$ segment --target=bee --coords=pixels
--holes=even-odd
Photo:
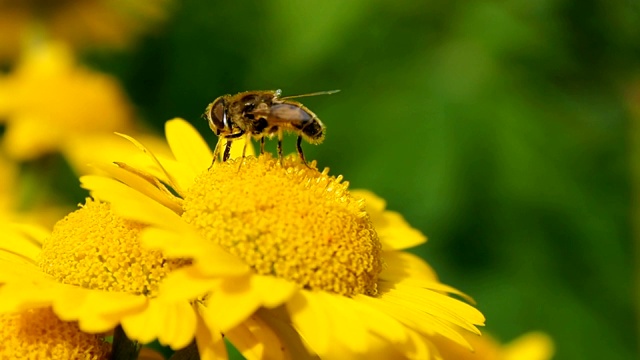
[[[219,138],[214,153],[213,163],[218,159],[221,145],[223,139],[227,140],[222,158],[223,162],[229,160],[232,141],[245,136],[246,141],[243,150],[242,157],[244,158],[246,150],[246,145],[252,138],[260,140],[260,153],[264,154],[265,137],[272,138],[277,136],[278,140],[277,148],[279,161],[282,164],[282,140],[285,132],[298,134],[296,146],[298,154],[303,163],[308,166],[304,157],[301,145],[303,139],[311,144],[320,144],[325,138],[325,126],[314,113],[302,104],[290,99],[311,96],[333,94],[340,90],[325,91],[293,96],[281,97],[281,90],[266,90],[264,91],[249,91],[236,94],[220,96],[207,106],[203,117],[207,119],[211,129]]]

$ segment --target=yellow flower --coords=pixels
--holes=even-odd
[[[444,338],[437,339],[438,348],[443,359],[470,360],[549,360],[553,357],[554,349],[553,342],[549,336],[540,332],[530,332],[519,337],[506,345],[501,345],[489,335],[485,334],[481,337],[467,336],[466,337],[474,348],[474,352],[465,351],[449,340]]]
[[[286,157],[282,167],[268,155],[233,160],[210,167],[212,152],[197,132],[185,121],[178,119],[166,123],[167,140],[176,159],[157,158],[134,139],[129,139],[151,157],[148,164],[118,164],[110,169],[113,179],[88,175],[80,179],[94,197],[109,202],[114,212],[125,218],[150,225],[140,234],[144,246],[161,250],[167,258],[192,260],[192,264],[170,272],[158,288],[158,300],[193,300],[199,319],[195,335],[201,358],[208,359],[225,353],[217,333],[222,333],[248,358],[276,357],[303,358],[314,355],[326,358],[370,357],[389,358],[405,357],[426,359],[438,355],[432,337],[442,336],[471,349],[462,332],[480,333],[475,325],[483,325],[484,319],[480,311],[448,294],[464,295],[438,281],[434,272],[424,261],[402,250],[425,242],[424,236],[407,224],[400,214],[385,210],[384,201],[367,191],[349,191],[347,183],[329,174],[305,167],[296,157]],[[246,270],[230,276],[224,272],[230,264],[234,266],[240,258]],[[241,144],[233,147],[234,151],[243,148]]]
[[[88,199],[84,206],[57,223],[51,232],[33,225],[5,225],[0,230],[3,234],[0,249],[0,314],[14,313],[30,309],[50,307],[59,318],[65,321],[77,321],[80,330],[89,333],[101,333],[109,331],[120,324],[131,339],[146,343],[155,339],[176,349],[185,348],[192,340],[196,325],[196,316],[190,303],[185,300],[172,301],[156,297],[158,286],[169,271],[181,265],[180,261],[168,260],[158,251],[142,249],[137,238],[143,225],[114,215],[108,204]],[[229,276],[245,269],[240,263],[235,269],[231,266],[226,269]]]
[[[18,169],[15,163],[9,161],[2,156],[0,156],[0,178],[3,179],[0,183],[0,218],[6,218],[18,207],[18,202],[16,198],[17,180]]]
[[[109,359],[111,346],[98,335],[83,333],[78,327],[76,323],[60,321],[49,308],[27,310],[17,313],[0,315],[0,359],[38,359],[61,360],[75,359],[80,360],[104,360]]]
[[[9,74],[0,77],[0,118],[8,122],[2,145],[9,155],[20,160],[32,159],[46,153],[58,150],[68,141],[78,136],[82,137],[99,133],[128,130],[131,126],[131,109],[122,89],[114,78],[76,65],[68,49],[60,44],[51,44],[44,46],[32,48],[20,64]]]
[[[122,47],[128,45],[134,38],[143,33],[155,24],[166,18],[166,8],[171,0],[140,0],[136,1],[116,0],[59,0],[55,1],[47,0],[5,0],[0,3],[0,59],[13,58],[19,53],[20,45],[37,29],[43,31],[48,38],[69,43],[76,47],[105,46]]]

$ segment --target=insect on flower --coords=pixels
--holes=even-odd
[[[302,104],[290,99],[311,96],[333,94],[340,90],[325,91],[293,96],[281,97],[281,90],[266,90],[264,91],[249,91],[236,94],[220,96],[208,105],[203,116],[208,120],[210,128],[215,132],[219,139],[215,149],[213,163],[218,158],[222,140],[227,140],[222,159],[223,163],[229,159],[232,141],[244,136],[247,140],[243,149],[242,157],[244,158],[247,144],[251,138],[260,140],[260,154],[264,153],[264,147],[265,137],[272,138],[277,135],[278,141],[277,151],[280,163],[282,163],[282,141],[284,132],[297,133],[297,151],[303,163],[307,165],[301,146],[302,139],[313,144],[319,144],[324,140],[325,132],[325,126],[314,113]]]

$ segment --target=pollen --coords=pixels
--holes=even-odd
[[[108,360],[111,348],[110,344],[106,343],[99,335],[83,333],[79,329],[76,322],[63,322],[56,317],[49,307],[41,309],[34,309],[14,314],[0,314],[0,359],[40,359],[63,360],[73,359],[84,360]]]
[[[85,205],[56,223],[49,238],[44,241],[38,263],[41,269],[61,282],[90,289],[129,293],[138,295],[155,296],[160,282],[171,270],[178,266],[177,262],[167,261],[159,251],[142,249],[138,236],[144,225],[121,218],[112,212],[109,204],[87,199]]]
[[[360,294],[377,295],[377,281],[382,265],[380,241],[364,208],[364,202],[352,196],[348,190],[348,182],[343,182],[341,177],[328,176],[329,170],[320,171],[304,166],[296,156],[285,157],[282,166],[268,154],[257,157],[248,157],[215,164],[209,171],[200,175],[185,196],[183,218],[197,228],[202,235],[242,259],[259,275],[270,275],[290,280],[309,290],[321,290],[348,296]]]

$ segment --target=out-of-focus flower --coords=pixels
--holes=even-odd
[[[501,344],[490,336],[485,333],[482,337],[474,336],[465,336],[474,349],[473,353],[462,349],[456,344],[447,339],[441,337],[436,340],[439,352],[443,359],[470,360],[548,360],[552,359],[554,352],[554,345],[552,339],[546,334],[539,332],[531,332],[521,336],[507,344]]]
[[[7,159],[2,155],[0,155],[0,190],[0,223],[16,222],[23,223],[34,223],[43,226],[50,227],[70,210],[57,203],[51,198],[39,198],[28,201],[30,203],[25,206],[23,197],[28,196],[24,194],[30,192],[29,196],[33,195],[33,191],[29,191],[29,186],[39,186],[34,180],[26,180],[19,175],[20,171],[16,163]]]
[[[99,133],[118,131],[126,131],[131,128],[132,112],[128,100],[116,79],[77,65],[68,49],[60,44],[49,44],[32,48],[19,65],[10,73],[0,77],[0,121],[6,122],[7,127],[3,140],[3,147],[10,156],[19,160],[28,160],[59,149],[72,139]]]
[[[33,359],[66,360],[72,359],[83,360],[109,360],[111,345],[103,340],[101,336],[82,332],[74,322],[65,322],[59,319],[50,308],[40,308],[21,311],[16,313],[0,314],[0,359]]]
[[[0,59],[14,58],[18,55],[22,45],[35,33],[42,32],[46,38],[66,42],[77,48],[106,46],[120,48],[128,45],[139,35],[149,30],[166,18],[167,7],[172,0],[139,0],[135,1],[119,0],[1,0],[0,5]]]
[[[17,205],[16,193],[17,185],[17,179],[18,169],[16,164],[6,159],[2,156],[0,156],[0,178],[3,181],[0,181],[0,218],[5,218],[16,209]]]
[[[317,355],[323,358],[376,357],[385,358],[408,357],[426,359],[437,356],[438,350],[432,338],[442,336],[471,352],[471,348],[463,333],[480,333],[475,325],[483,325],[484,319],[480,311],[448,294],[465,295],[438,281],[434,272],[424,261],[402,250],[425,242],[425,237],[407,224],[400,214],[385,210],[385,202],[368,191],[350,191],[341,176],[335,177],[305,166],[295,157],[284,158],[282,166],[268,155],[234,160],[211,167],[211,151],[197,132],[185,121],[178,119],[167,122],[167,139],[176,160],[158,158],[131,138],[151,158],[147,164],[124,164],[105,168],[114,177],[87,176],[80,179],[95,197],[109,202],[114,212],[125,218],[149,225],[141,234],[143,245],[160,250],[170,259],[191,259],[193,263],[169,273],[158,289],[157,298],[165,301],[192,300],[199,317],[195,335],[201,358],[208,359],[225,355],[220,332],[245,355],[254,358],[284,356],[298,359]],[[229,276],[229,265],[237,266],[239,260],[245,269]]]
[[[502,355],[501,360],[548,360],[552,358],[555,352],[553,340],[546,334],[541,332],[531,332],[521,336],[502,347]]]

